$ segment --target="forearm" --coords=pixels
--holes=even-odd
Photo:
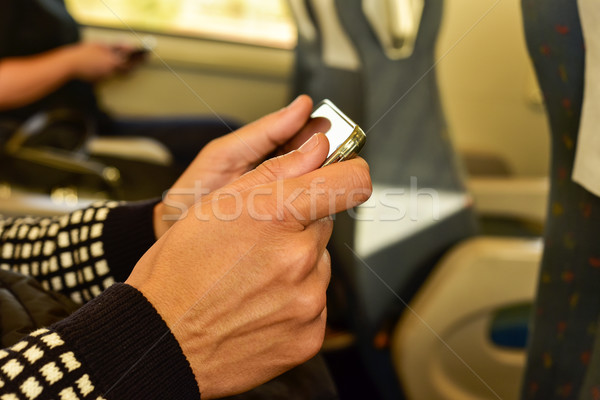
[[[142,294],[129,286],[121,284],[113,287],[66,319],[47,329],[40,329],[11,347],[0,351],[0,397],[34,399],[39,400],[64,398],[119,399],[200,399],[199,391],[190,367],[177,342],[160,316]]]
[[[74,46],[63,46],[56,49],[32,56],[0,59],[0,110],[15,108],[26,105],[40,99],[49,94],[75,77],[75,67],[73,51]]]

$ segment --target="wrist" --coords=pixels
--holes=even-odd
[[[64,66],[63,69],[66,73],[68,79],[79,79],[81,75],[79,63],[79,54],[80,44],[77,43],[61,46],[57,51],[60,52],[60,56]]]

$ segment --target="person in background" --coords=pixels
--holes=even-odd
[[[206,143],[215,138],[230,132],[238,127],[235,123],[218,118],[206,118],[116,119],[104,112],[94,93],[94,84],[112,77],[117,74],[131,72],[144,58],[135,56],[136,49],[132,46],[82,42],[77,23],[69,14],[63,0],[5,0],[0,3],[0,126],[16,127],[38,112],[45,112],[57,109],[67,109],[81,113],[91,120],[97,133],[109,135],[144,136],[154,138],[165,145],[179,164],[187,166]],[[11,132],[6,129],[5,136]]]

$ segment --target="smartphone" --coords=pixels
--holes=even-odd
[[[350,159],[354,157],[360,152],[366,141],[366,136],[362,129],[333,104],[330,100],[324,98],[315,108],[311,115],[311,118],[324,118],[330,121],[330,128],[325,134],[329,141],[330,146],[328,156],[322,167],[338,162]]]
[[[140,60],[145,58],[149,53],[153,51],[156,46],[156,39],[152,36],[146,36],[141,39],[142,45],[137,48],[131,52],[127,56],[127,61],[132,62]]]
[[[150,51],[151,50],[145,47],[141,47],[127,54],[127,61],[130,62],[136,61],[144,58]]]

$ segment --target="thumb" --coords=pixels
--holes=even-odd
[[[327,137],[322,133],[318,133],[313,136],[299,148],[284,155],[267,160],[253,170],[248,172],[230,185],[227,186],[227,190],[242,191],[258,185],[264,184],[281,179],[285,179],[294,178],[310,172],[320,167],[326,159],[329,149],[329,143]]]
[[[237,154],[250,164],[254,164],[262,159],[274,151],[280,146],[289,141],[306,123],[309,118],[312,107],[312,100],[307,95],[301,95],[293,102],[289,106],[268,115],[241,128],[230,134],[224,136],[220,139],[224,148],[228,149],[228,152]]]

